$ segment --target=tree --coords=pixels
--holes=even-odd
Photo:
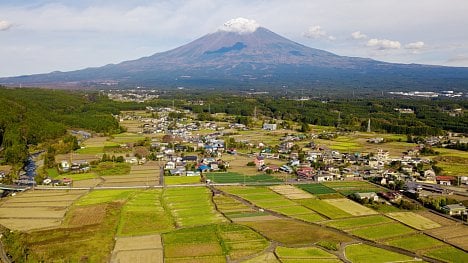
[[[47,151],[44,157],[44,166],[48,168],[52,168],[55,167],[56,163],[55,162],[55,157],[56,151],[54,147],[50,146],[47,149]]]
[[[301,123],[301,127],[300,131],[305,133],[310,132],[310,129],[309,124],[305,123],[307,122],[303,122]]]

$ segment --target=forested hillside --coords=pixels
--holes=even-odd
[[[0,143],[1,147],[0,155],[6,163],[13,164],[21,164],[26,158],[28,153],[27,149],[29,145],[35,145],[41,142],[59,137],[65,134],[67,129],[74,128],[78,128],[90,130],[97,132],[111,132],[119,130],[118,122],[112,117],[111,113],[118,114],[118,109],[112,106],[112,104],[105,96],[101,96],[97,93],[84,93],[39,89],[10,89],[0,88]]]

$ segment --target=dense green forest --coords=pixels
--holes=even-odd
[[[97,132],[119,132],[119,124],[111,114],[116,114],[120,111],[113,102],[95,92],[89,93],[73,92],[39,89],[12,89],[0,88],[0,155],[6,163],[19,165],[24,162],[28,154],[28,147],[48,140],[55,139],[64,135],[68,129],[75,128],[85,129]]]

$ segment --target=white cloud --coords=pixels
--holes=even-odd
[[[373,38],[375,39],[371,39],[367,42],[367,46],[375,48],[379,50],[398,49],[402,48],[401,47],[401,43],[399,41],[395,41],[384,39],[377,39]]]
[[[316,25],[314,26],[310,26],[308,30],[302,34],[306,37],[309,38],[317,39],[322,38],[328,38],[326,39],[333,41],[337,38],[331,35],[327,35],[329,34],[324,30],[322,28],[320,25]]]
[[[13,25],[9,22],[4,20],[0,20],[0,31],[4,31],[9,30],[12,26]]]
[[[352,33],[351,32],[351,37],[356,40],[367,39],[368,37],[368,36],[364,34],[359,31],[357,31]]]
[[[410,43],[406,45],[405,46],[406,49],[415,50],[419,50],[423,48],[424,48],[425,44],[424,42],[420,41],[416,42]]]
[[[255,32],[260,25],[254,20],[247,19],[245,18],[240,17],[238,18],[232,19],[224,23],[220,30],[230,32],[235,32],[240,34],[249,33]]]

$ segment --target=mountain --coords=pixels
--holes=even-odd
[[[389,63],[363,58],[341,56],[321,50],[308,47],[287,39],[265,28],[250,24],[250,20],[241,21],[231,20],[221,29],[175,49],[135,60],[93,68],[67,72],[61,72],[4,78],[0,78],[0,84],[31,86],[96,87],[108,86],[131,87],[139,86],[152,87],[183,87],[250,88],[280,88],[286,86],[290,88],[346,88],[401,89],[447,89],[468,90],[468,68]]]

